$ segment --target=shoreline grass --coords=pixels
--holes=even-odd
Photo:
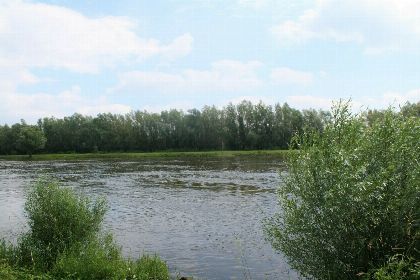
[[[249,157],[258,157],[262,156],[271,157],[275,157],[283,159],[294,151],[288,150],[247,150],[245,151],[194,151],[182,152],[174,151],[152,152],[111,152],[107,153],[103,152],[95,153],[68,153],[46,154],[35,154],[30,157],[27,155],[0,155],[0,160],[34,161],[63,160],[80,160],[103,159],[132,159],[155,158],[218,158]]]

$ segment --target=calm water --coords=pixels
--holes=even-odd
[[[260,158],[244,159],[147,159],[136,161],[25,162],[0,161],[0,235],[14,241],[18,234],[26,229],[23,207],[25,192],[30,184],[40,176],[48,175],[79,191],[92,197],[105,196],[109,203],[110,209],[106,216],[105,229],[112,231],[127,257],[136,257],[144,253],[156,253],[168,262],[172,273],[195,277],[199,279],[296,279],[295,275],[286,264],[282,256],[274,252],[264,239],[262,231],[262,219],[277,210],[275,190],[280,183],[278,172],[284,169],[282,163],[274,159]]]

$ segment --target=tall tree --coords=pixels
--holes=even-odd
[[[16,144],[18,151],[22,152],[29,155],[29,157],[32,157],[32,154],[36,151],[41,149],[45,147],[46,139],[42,131],[36,126],[34,126],[24,125],[20,130],[18,138]]]

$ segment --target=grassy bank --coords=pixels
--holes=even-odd
[[[1,155],[0,160],[33,160],[37,161],[48,160],[78,160],[101,159],[131,159],[154,158],[162,157],[171,158],[190,158],[188,157],[197,158],[209,158],[213,157],[218,158],[227,158],[247,156],[253,157],[262,156],[277,157],[282,159],[292,152],[289,150],[253,150],[249,151],[206,151],[184,152],[149,152],[145,153],[141,152],[96,153],[69,153],[47,154],[37,154],[32,156],[30,159],[28,155]]]

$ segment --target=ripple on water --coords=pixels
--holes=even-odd
[[[135,161],[100,160],[69,162],[65,161],[43,162],[22,162],[0,161],[0,212],[5,214],[0,216],[0,234],[5,235],[12,239],[26,228],[23,212],[24,196],[29,184],[39,176],[49,176],[91,197],[106,196],[110,208],[105,220],[105,228],[112,231],[121,245],[126,256],[136,257],[144,253],[157,253],[168,262],[171,271],[204,279],[243,279],[245,274],[250,275],[252,279],[293,279],[297,277],[285,263],[282,257],[274,252],[269,244],[264,241],[261,222],[264,217],[274,212],[276,207],[275,190],[280,181],[277,171],[283,168],[283,164],[271,159],[147,159]]]

